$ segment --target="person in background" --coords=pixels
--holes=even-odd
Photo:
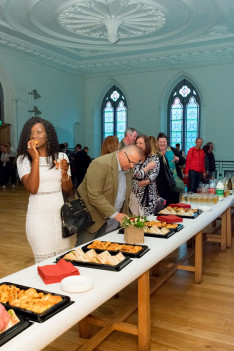
[[[212,173],[215,172],[216,168],[215,164],[215,160],[213,152],[213,144],[212,142],[208,142],[206,145],[209,147],[208,151],[208,155],[207,155],[209,159],[209,172],[212,178]]]
[[[1,157],[3,150],[2,152],[3,146],[5,144],[0,144],[0,186],[3,186],[3,169],[2,164]]]
[[[59,144],[59,152],[61,152],[66,153],[66,149],[64,144]]]
[[[80,151],[82,147],[81,144],[76,144],[76,145],[73,152],[70,153],[69,158],[70,165],[71,169],[71,175],[72,181],[75,187],[77,185],[76,172],[75,157],[76,153]]]
[[[91,163],[91,159],[89,155],[88,154],[89,149],[86,145],[83,149],[86,154],[87,160],[87,164],[88,162],[87,169],[90,163]]]
[[[199,136],[196,140],[196,146],[190,148],[187,154],[186,163],[184,173],[184,177],[189,180],[189,185],[188,190],[192,192],[196,193],[203,176],[205,178],[206,174],[205,165],[205,154],[203,150],[201,149],[203,140]]]
[[[64,252],[70,248],[70,238],[62,238],[61,208],[64,202],[63,198],[62,191],[67,195],[71,193],[73,186],[71,180],[71,175],[68,162],[67,154],[59,152],[59,145],[56,133],[53,126],[50,122],[39,117],[31,117],[25,124],[22,130],[17,151],[17,166],[19,176],[24,186],[30,193],[26,219],[26,233],[28,241],[32,249],[36,263]]]
[[[142,155],[141,162],[135,165],[133,169],[132,188],[132,192],[130,200],[130,208],[131,212],[135,215],[141,215],[143,216],[154,215],[156,206],[156,203],[159,196],[157,189],[156,183],[155,181],[159,172],[160,165],[158,156],[151,153],[151,146],[150,139],[145,135],[139,135],[136,139],[136,144],[142,151]]]
[[[98,157],[91,162],[84,179],[78,188],[78,191],[86,206],[92,218],[95,223],[85,231],[82,231],[77,234],[77,239],[76,246],[99,237],[108,232],[115,230],[120,224],[125,216],[130,214],[129,209],[129,200],[131,189],[132,171],[129,171],[141,160],[142,154],[141,149],[134,145],[129,145],[120,150]]]
[[[118,150],[119,148],[119,141],[117,136],[107,136],[102,143],[101,149],[101,153],[100,156],[110,153],[111,153]]]
[[[158,155],[158,146],[157,139],[153,136],[149,136],[149,138],[151,146],[151,151],[152,155]]]
[[[209,171],[210,166],[209,165],[209,160],[208,153],[209,147],[210,146],[206,145],[202,148],[205,154],[204,160],[205,170],[206,175],[203,180],[203,183],[208,184],[209,182],[210,177],[211,179],[211,173]]]
[[[186,159],[186,155],[183,150],[180,149],[180,143],[178,143],[174,146],[176,146],[176,148],[185,159]]]
[[[11,148],[11,143],[8,141],[2,148],[1,158],[2,166],[2,188],[5,189],[8,182],[10,179],[12,188],[15,188],[16,179],[16,175],[15,158],[16,154],[13,148]]]
[[[136,139],[137,135],[137,133],[136,129],[132,128],[131,129],[130,127],[125,130],[124,138],[120,141],[119,147],[120,151],[124,146],[128,145],[135,144]]]
[[[82,182],[86,173],[88,167],[91,161],[90,157],[89,157],[85,151],[80,149],[75,154],[75,168],[76,182],[76,186],[79,186]],[[76,145],[79,147],[81,147],[80,143]]]
[[[163,133],[159,133],[157,138],[160,155],[159,159],[160,161],[160,171],[156,181],[159,194],[162,198],[166,200],[167,205],[171,203],[179,203],[179,193],[169,189],[167,184],[165,180],[165,168],[164,164],[165,162],[173,174],[175,170],[179,178],[183,180],[182,172],[180,167],[185,164],[185,160],[178,150],[168,145],[167,136]]]

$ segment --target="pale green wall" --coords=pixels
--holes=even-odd
[[[215,155],[217,160],[233,160],[233,137],[234,125],[232,113],[233,109],[234,71],[234,64],[228,64],[205,67],[163,70],[145,72],[123,73],[85,78],[85,121],[88,131],[86,127],[86,144],[89,145],[94,156],[98,155],[100,151],[100,108],[102,99],[109,87],[113,84],[118,85],[123,91],[126,96],[128,104],[128,126],[134,127],[148,135],[156,135],[160,131],[166,132],[166,105],[170,90],[184,77],[190,80],[194,83],[201,95],[202,110],[201,135],[204,139],[204,142],[213,141],[215,146]],[[94,138],[90,133],[94,128]]]
[[[26,55],[23,56],[19,53],[9,49],[4,48],[0,53],[0,81],[3,87],[5,116],[5,122],[12,124],[11,131],[11,140],[16,147],[23,124],[34,114],[28,112],[35,104],[42,113],[40,117],[47,119],[54,125],[58,135],[59,143],[68,142],[71,148],[78,142],[78,133],[83,138],[83,133],[78,131],[74,125],[77,123],[83,124],[84,112],[84,81],[82,77],[67,72],[52,66],[39,63],[34,58],[30,58]],[[36,88],[42,98],[34,100],[32,96],[27,93]],[[75,127],[76,133],[72,133]]]
[[[205,142],[212,140],[215,146],[215,155],[217,160],[233,160],[233,132],[234,126],[232,113],[233,107],[234,64],[218,65],[180,69],[157,70],[150,69],[146,71],[127,73],[107,73],[85,78],[65,71],[52,65],[39,63],[38,59],[5,47],[0,47],[0,79],[3,89],[5,104],[5,122],[12,124],[11,131],[11,140],[16,146],[23,124],[32,114],[27,112],[36,104],[42,112],[41,117],[48,119],[53,123],[58,134],[59,142],[68,142],[71,148],[78,142],[83,146],[87,145],[90,149],[90,154],[93,158],[100,154],[101,134],[101,119],[100,110],[103,97],[109,88],[114,84],[118,85],[125,95],[128,103],[128,125],[136,128],[147,135],[157,135],[160,130],[166,132],[166,112],[167,100],[171,90],[180,80],[185,77],[193,82],[201,95],[202,110],[201,135]],[[33,100],[27,92],[37,89],[42,99]]]

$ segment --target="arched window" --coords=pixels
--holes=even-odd
[[[120,89],[114,85],[109,90],[105,96],[103,100],[101,108],[102,122],[102,141],[108,136],[112,135],[116,135],[120,141],[124,137],[124,133],[127,125],[127,103],[124,95]]]
[[[182,149],[187,153],[189,149],[195,145],[196,138],[200,135],[200,98],[197,90],[188,80],[184,79],[185,80],[181,80],[173,90],[170,95],[168,103],[168,132],[170,145],[174,147],[176,143],[180,143]]]

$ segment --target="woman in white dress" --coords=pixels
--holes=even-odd
[[[55,129],[51,123],[39,117],[32,117],[24,125],[21,135],[18,148],[17,162],[18,174],[25,188],[30,192],[29,201],[26,219],[26,233],[28,241],[32,249],[36,263],[64,252],[70,248],[70,238],[62,238],[62,225],[60,213],[61,208],[64,202],[63,199],[62,190],[68,195],[72,191],[73,185],[72,185],[70,169],[67,155],[63,153],[59,152],[59,145]]]

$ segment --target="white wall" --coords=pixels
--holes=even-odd
[[[78,136],[72,132],[77,129],[73,126],[77,123],[83,124],[84,114],[84,90],[83,86],[84,82],[82,77],[70,73],[54,67],[39,63],[35,59],[6,48],[1,48],[0,53],[0,81],[2,85],[4,97],[5,123],[11,123],[11,141],[16,147],[23,126],[27,119],[35,114],[28,112],[35,104],[42,113],[40,117],[44,118],[52,122],[57,132],[60,143],[65,142],[69,142],[69,147],[73,147],[77,143],[84,140],[78,140]],[[27,94],[36,88],[41,96],[41,99],[34,99],[31,94]],[[79,134],[83,137],[83,132]]]
[[[100,111],[101,101],[111,84],[114,83],[122,89],[126,96],[128,104],[128,126],[134,127],[140,131],[148,135],[156,135],[161,131],[166,132],[166,110],[170,89],[184,77],[191,80],[194,83],[201,95],[202,110],[201,113],[201,135],[204,139],[204,142],[213,141],[215,146],[214,152],[217,160],[233,160],[233,134],[234,130],[233,107],[234,75],[234,64],[229,64],[225,65],[220,65],[204,67],[187,68],[183,70],[175,69],[155,71],[132,73],[115,73],[86,78],[85,83],[85,124],[89,126],[89,130],[94,130],[94,139],[91,133],[86,133],[86,139],[95,157],[100,153],[100,132],[101,120]]]

